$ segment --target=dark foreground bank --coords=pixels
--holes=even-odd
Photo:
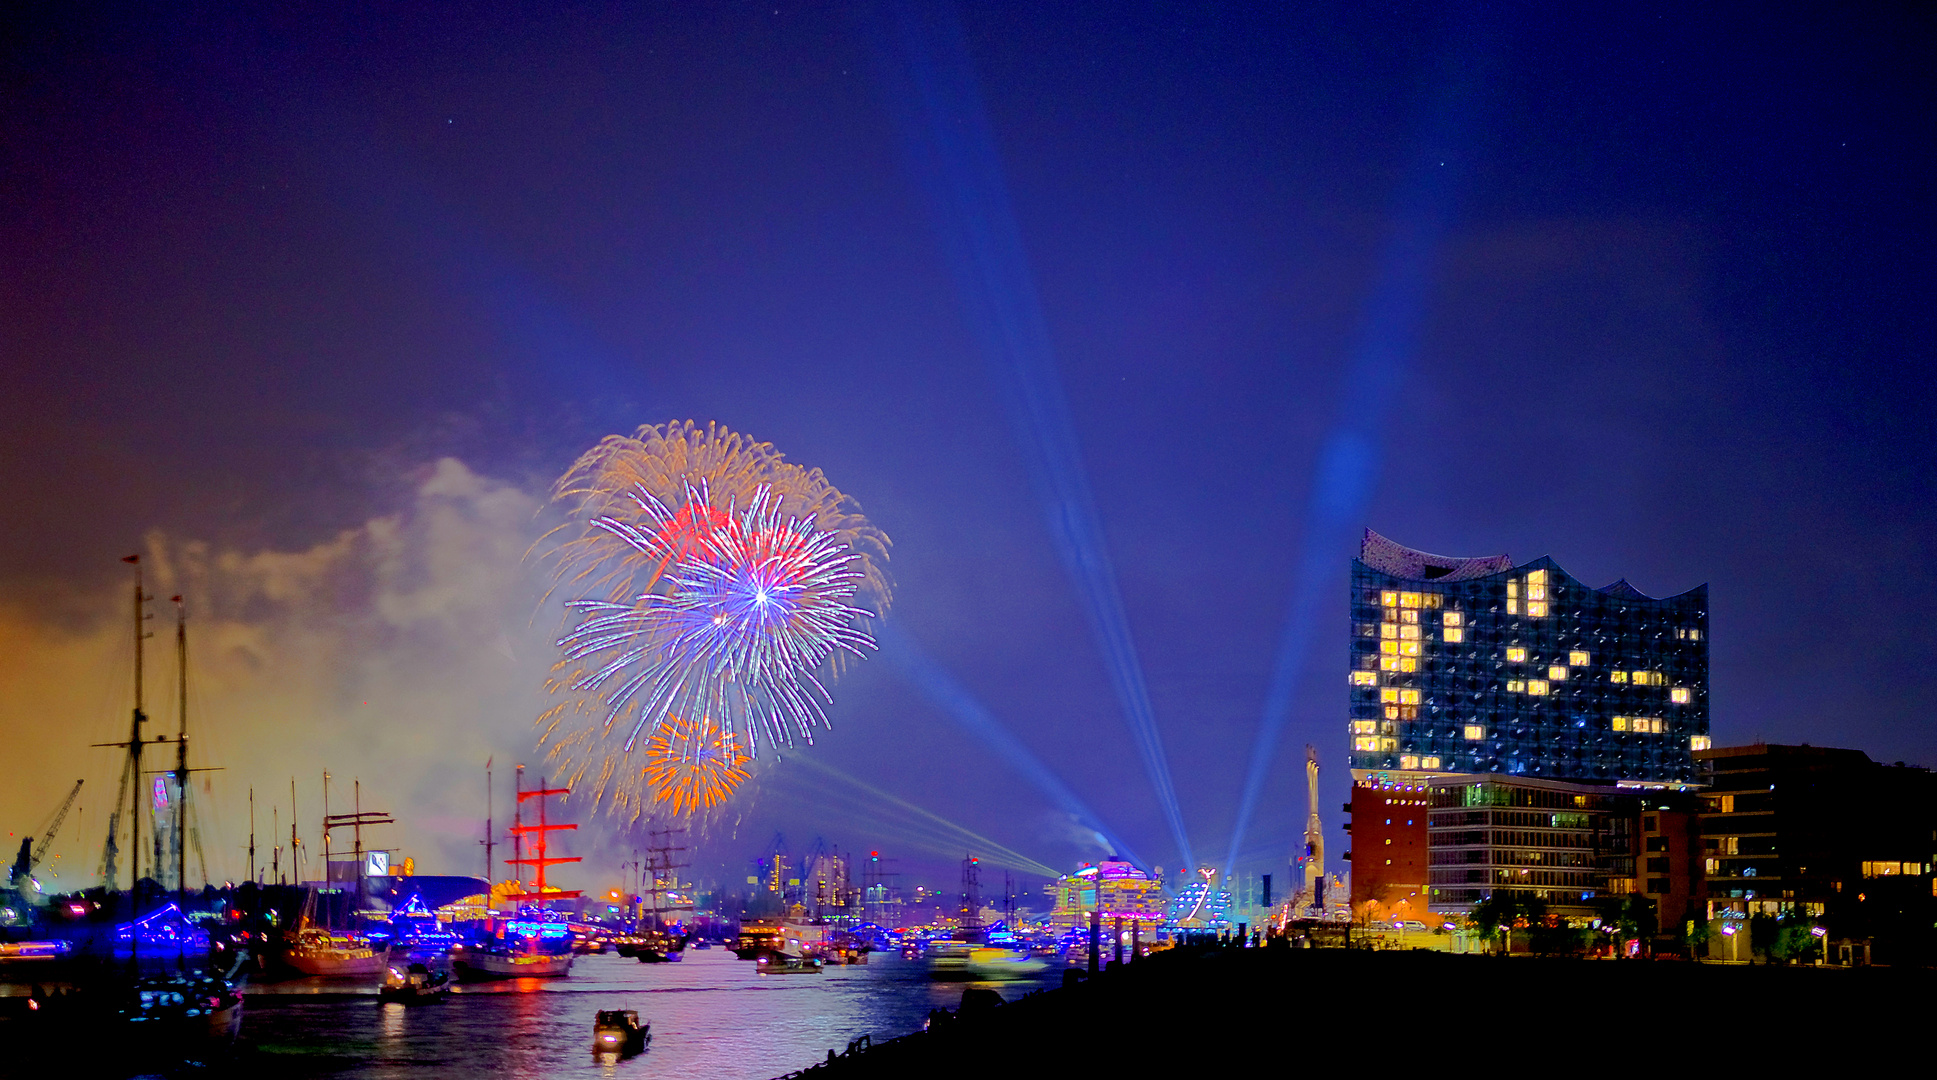
[[[803,1071],[817,1077],[1045,1075],[1044,1069],[1109,1067],[1111,1075],[1245,1067],[1337,1061],[1342,1054],[1372,1069],[1440,1064],[1545,1064],[1595,1074],[1672,1066],[1836,1057],[1855,1065],[1870,1047],[1923,1045],[1937,1003],[1934,973],[1919,969],[1821,969],[1666,962],[1480,957],[1444,953],[1270,949],[1172,950],[1078,984],[994,1004],[984,992],[969,991],[962,1008],[934,1017],[930,1030],[842,1054]]]

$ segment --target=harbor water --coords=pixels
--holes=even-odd
[[[417,1007],[377,1003],[373,986],[348,987],[318,978],[250,987],[240,1041],[251,1063],[280,1077],[370,1078],[483,1075],[541,1078],[582,1076],[669,1077],[741,1080],[776,1077],[814,1064],[863,1034],[880,1041],[920,1029],[932,1008],[958,1006],[965,986],[989,986],[1009,1000],[1060,981],[1059,967],[1040,980],[974,984],[932,981],[925,962],[876,953],[865,965],[831,966],[818,974],[761,974],[756,965],[717,949],[689,951],[682,963],[645,964],[613,954],[581,956],[567,978],[464,986],[440,1003]],[[645,1053],[624,1060],[598,1059],[591,1051],[592,1023],[598,1010],[631,1009],[651,1025],[651,1044]]]

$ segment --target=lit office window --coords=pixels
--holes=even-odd
[[[1353,738],[1353,750],[1361,752],[1378,752],[1379,740],[1376,736],[1362,737]]]
[[[1443,630],[1443,640],[1448,643],[1463,643],[1463,628],[1453,627]]]
[[[1485,730],[1482,725],[1472,724],[1464,725],[1463,733],[1466,740],[1471,741],[1482,741],[1485,737]]]
[[[1704,735],[1695,735],[1690,737],[1690,746],[1692,751],[1699,751],[1711,749],[1712,743],[1710,736]]]
[[[1509,662],[1525,662],[1528,657],[1527,649],[1515,647],[1506,649],[1506,657]]]
[[[1351,724],[1352,733],[1356,735],[1377,733],[1378,722],[1374,720],[1354,720]]]
[[[1626,671],[1617,671],[1609,672],[1609,678],[1611,683],[1624,684],[1628,682],[1628,677]]]
[[[1426,756],[1421,758],[1421,768],[1429,770],[1436,770],[1442,768],[1441,758],[1436,756]]]
[[[1381,593],[1381,602],[1383,607],[1396,607],[1398,603],[1398,593],[1394,591],[1385,591]]]
[[[1421,605],[1421,594],[1414,592],[1400,592],[1400,606],[1403,608],[1419,608]]]
[[[1527,693],[1534,696],[1543,696],[1549,693],[1549,683],[1545,680],[1530,680],[1527,684]]]
[[[1613,716],[1611,722],[1612,730],[1618,732],[1624,732],[1628,730],[1628,718],[1623,716]]]
[[[1508,692],[1517,693],[1524,692],[1526,687],[1525,681],[1520,680],[1508,680],[1507,687]]]
[[[1563,681],[1567,679],[1569,670],[1566,666],[1557,666],[1549,666],[1548,673],[1550,681]]]
[[[1401,625],[1399,628],[1399,636],[1401,640],[1420,640],[1421,634],[1421,628],[1417,625]]]
[[[1671,689],[1670,697],[1672,702],[1678,704],[1688,704],[1692,699],[1692,694],[1690,689],[1685,687],[1676,687]]]
[[[1399,670],[1402,672],[1415,672],[1417,668],[1417,661],[1410,658],[1400,658],[1399,663]]]
[[[1420,758],[1416,755],[1402,755],[1400,758],[1400,769],[1415,770],[1420,767]]]
[[[1590,658],[1588,653],[1579,650],[1569,652],[1569,663],[1573,666],[1587,666],[1590,662]]]
[[[1397,623],[1389,622],[1382,622],[1380,625],[1380,635],[1382,639],[1397,639],[1399,632],[1399,628]]]
[[[1546,617],[1548,614],[1548,604],[1543,601],[1534,601],[1530,600],[1527,604],[1527,615],[1530,617]]]
[[[1443,613],[1442,618],[1443,625],[1449,627],[1457,627],[1462,625],[1462,614],[1457,611],[1448,611]]]
[[[1413,657],[1419,657],[1422,653],[1421,644],[1417,641],[1403,641],[1399,643],[1399,651],[1402,656]]]
[[[1351,684],[1355,686],[1376,686],[1378,681],[1377,674],[1372,671],[1352,671],[1350,675]]]
[[[1417,689],[1406,688],[1400,690],[1398,699],[1401,704],[1416,705],[1420,703],[1421,699],[1421,692]]]

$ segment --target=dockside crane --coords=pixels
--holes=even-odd
[[[39,845],[35,848],[32,835],[24,838],[18,855],[10,873],[10,885],[17,888],[26,883],[33,881],[32,873],[47,856],[85,781],[78,779],[53,816],[50,824],[41,832]]]

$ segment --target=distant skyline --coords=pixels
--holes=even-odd
[[[0,831],[38,826],[77,777],[88,783],[59,851],[92,874],[116,776],[129,699],[126,554],[145,552],[158,596],[188,595],[198,761],[207,765],[210,871],[240,875],[249,785],[257,790],[259,848],[294,773],[310,840],[323,767],[401,820],[394,836],[425,872],[477,872],[485,761],[531,764],[556,624],[530,551],[548,484],[600,436],[673,420],[719,421],[822,470],[893,538],[894,625],[1144,861],[1176,869],[1178,824],[1201,863],[1223,861],[1271,687],[1285,686],[1284,724],[1239,853],[1247,874],[1284,864],[1303,832],[1302,746],[1318,747],[1332,851],[1347,784],[1346,584],[1360,528],[1445,556],[1550,557],[1586,583],[1626,579],[1653,596],[1710,586],[1712,737],[1857,747],[1879,760],[1937,765],[1937,689],[1922,626],[1937,600],[1931,379],[1933,27],[1924,11],[1667,7],[1587,14],[1541,8],[967,6],[958,13],[970,80],[992,147],[977,191],[1005,193],[1048,357],[1019,384],[1066,401],[1062,425],[1031,445],[991,350],[1002,315],[962,274],[960,229],[995,220],[984,201],[951,226],[911,117],[905,8],[869,2],[838,10],[717,4],[514,13],[45,8],[7,16],[0,140]],[[958,858],[889,795],[1053,868],[1104,855],[1096,830],[879,656],[847,672],[810,758],[883,793],[876,796],[784,758],[707,837],[702,867],[730,886],[771,838],[890,850],[939,888]],[[1072,566],[1042,491],[1085,491],[1119,615]],[[1136,667],[1177,800],[1171,815],[1155,796],[1124,658]],[[634,840],[602,825],[571,840],[587,856],[613,884]],[[163,732],[173,732],[170,640],[158,633],[148,692]],[[1309,583],[1309,646],[1286,646],[1302,583]],[[1129,651],[1098,643],[1117,617]]]

